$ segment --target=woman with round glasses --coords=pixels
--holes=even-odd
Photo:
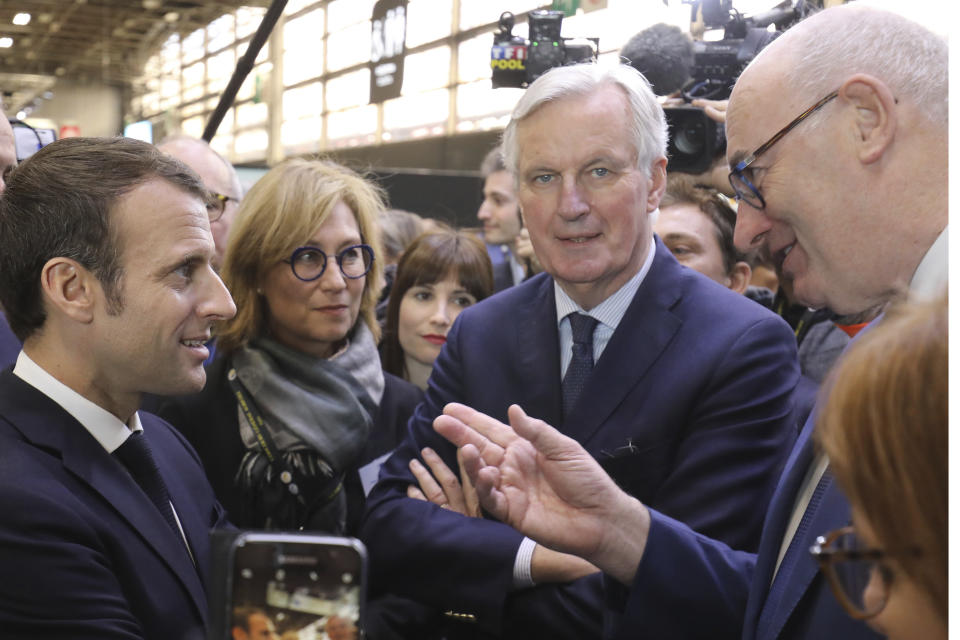
[[[947,638],[947,491],[948,471],[947,398],[948,329],[947,301],[945,297],[936,303],[906,307],[888,313],[882,324],[862,336],[840,362],[830,394],[818,424],[818,438],[830,460],[830,468],[850,500],[853,512],[852,526],[825,534],[812,550],[840,602],[852,617],[863,619],[893,640],[935,640]]]
[[[173,400],[161,412],[187,436],[201,457],[215,491],[234,525],[250,528],[317,530],[335,534],[350,533],[362,509],[364,487],[376,479],[376,459],[392,449],[422,393],[417,388],[381,370],[377,349],[379,328],[374,315],[382,270],[377,258],[379,239],[376,221],[383,204],[378,188],[353,172],[329,161],[293,159],[281,163],[261,178],[246,195],[232,228],[221,273],[237,304],[238,314],[216,330],[218,355],[208,370],[208,381],[202,393]]]

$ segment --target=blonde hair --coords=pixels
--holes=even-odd
[[[221,274],[235,301],[238,310],[235,317],[223,323],[217,330],[217,349],[226,354],[244,345],[251,339],[263,335],[267,325],[268,313],[264,297],[257,293],[268,271],[278,262],[287,260],[293,251],[314,235],[338,202],[343,201],[354,213],[363,243],[373,247],[374,261],[365,281],[358,320],[364,321],[377,339],[380,331],[375,315],[375,308],[382,285],[382,253],[377,219],[384,207],[384,196],[381,188],[350,169],[329,160],[319,159],[289,159],[274,167],[251,188],[241,204],[230,232]]]
[[[948,368],[948,306],[946,296],[935,303],[905,306],[888,312],[882,324],[862,337],[839,363],[823,410],[818,418],[817,439],[829,457],[832,470],[856,511],[866,519],[882,548],[892,551],[918,547],[924,556],[899,562],[900,556],[890,558],[930,599],[945,621],[947,614]]]

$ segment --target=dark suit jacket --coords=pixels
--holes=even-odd
[[[14,364],[22,347],[22,343],[20,341],[12,331],[9,325],[4,313],[0,312],[0,370]]]
[[[763,518],[763,508],[797,431],[791,415],[791,395],[798,379],[795,339],[785,322],[761,306],[679,265],[658,239],[654,263],[597,364],[569,418],[562,420],[558,337],[553,280],[544,273],[469,308],[460,314],[436,363],[426,396],[410,423],[408,436],[382,469],[379,484],[371,494],[361,536],[369,549],[372,588],[405,595],[446,609],[477,614],[481,621],[496,629],[512,584],[512,569],[521,534],[498,521],[470,519],[406,497],[406,486],[414,482],[406,464],[429,444],[455,469],[455,449],[432,430],[432,420],[449,401],[461,402],[505,422],[508,405],[514,403],[580,441],[629,493],[704,532],[739,548],[756,549]],[[546,611],[531,636],[572,637],[588,632],[578,624],[597,612],[586,625],[599,634],[599,577],[593,579],[593,596],[566,601],[573,614]],[[541,587],[511,596],[546,601],[554,597]],[[517,616],[534,620],[535,601],[525,601]]]
[[[231,522],[241,527],[250,526],[243,518],[244,510],[242,497],[233,480],[246,450],[240,435],[236,399],[226,378],[231,358],[224,356],[216,359],[207,370],[207,383],[200,393],[172,398],[161,399],[158,413],[184,435],[197,451],[216,495],[226,510]],[[422,397],[422,391],[414,385],[385,372],[385,389],[370,437],[360,460],[361,466],[393,449],[401,437],[405,423]],[[358,477],[350,481],[352,503],[358,505],[353,511],[362,509],[362,496],[353,495],[359,490]],[[353,513],[354,521],[359,520],[359,513]]]
[[[771,581],[785,531],[800,487],[814,456],[813,436],[815,411],[805,425],[785,467],[767,512],[758,554],[733,551],[728,546],[695,533],[681,523],[654,512],[650,536],[626,605],[618,638],[648,637],[723,640],[807,640],[833,638],[848,640],[878,640],[882,638],[862,623],[849,618],[836,600],[808,550],[818,536],[850,523],[850,507],[834,481],[829,484],[806,532],[795,542],[802,553],[785,556],[777,577],[787,581],[780,598],[769,598]],[[771,609],[761,626],[761,612]]]
[[[209,530],[226,524],[223,510],[216,501],[195,454],[182,437],[156,416],[140,413],[144,429],[197,563],[193,565],[180,537],[171,530],[158,510],[116,459],[106,452],[87,430],[57,404],[8,370],[0,374],[0,514],[0,631],[3,638],[107,638],[204,639],[210,554]]]

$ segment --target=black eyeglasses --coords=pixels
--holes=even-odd
[[[919,557],[923,553],[917,548],[898,550],[886,550],[867,548],[856,535],[853,527],[849,526],[818,537],[810,552],[818,563],[821,571],[827,579],[836,598],[851,617],[860,620],[868,619],[880,613],[886,605],[894,575],[893,571],[883,562],[886,558],[897,556]]]
[[[729,174],[728,179],[734,191],[735,197],[738,201],[742,199],[756,209],[764,209],[766,205],[762,195],[745,173],[750,165],[761,155],[767,151],[790,131],[809,116],[822,107],[838,95],[838,91],[834,91],[806,110],[743,160],[737,163]]]
[[[310,246],[304,246],[296,249],[288,261],[295,276],[300,280],[309,282],[320,278],[326,269],[328,258],[327,254],[319,248]],[[356,279],[365,276],[371,268],[374,258],[374,250],[367,244],[358,244],[347,247],[334,256],[343,276],[349,279]]]
[[[238,202],[240,201],[236,198],[217,193],[213,191],[209,192],[211,197],[207,204],[208,217],[210,222],[215,222],[223,215],[228,201]]]

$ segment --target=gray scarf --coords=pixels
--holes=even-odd
[[[233,355],[233,365],[243,386],[256,405],[277,448],[282,451],[308,448],[316,451],[335,472],[342,472],[355,464],[367,441],[384,390],[384,379],[374,339],[364,322],[360,321],[356,326],[353,335],[346,348],[330,359],[320,359],[289,348],[265,337],[254,340]],[[248,450],[257,450],[256,437],[246,418],[238,407],[241,438]]]

